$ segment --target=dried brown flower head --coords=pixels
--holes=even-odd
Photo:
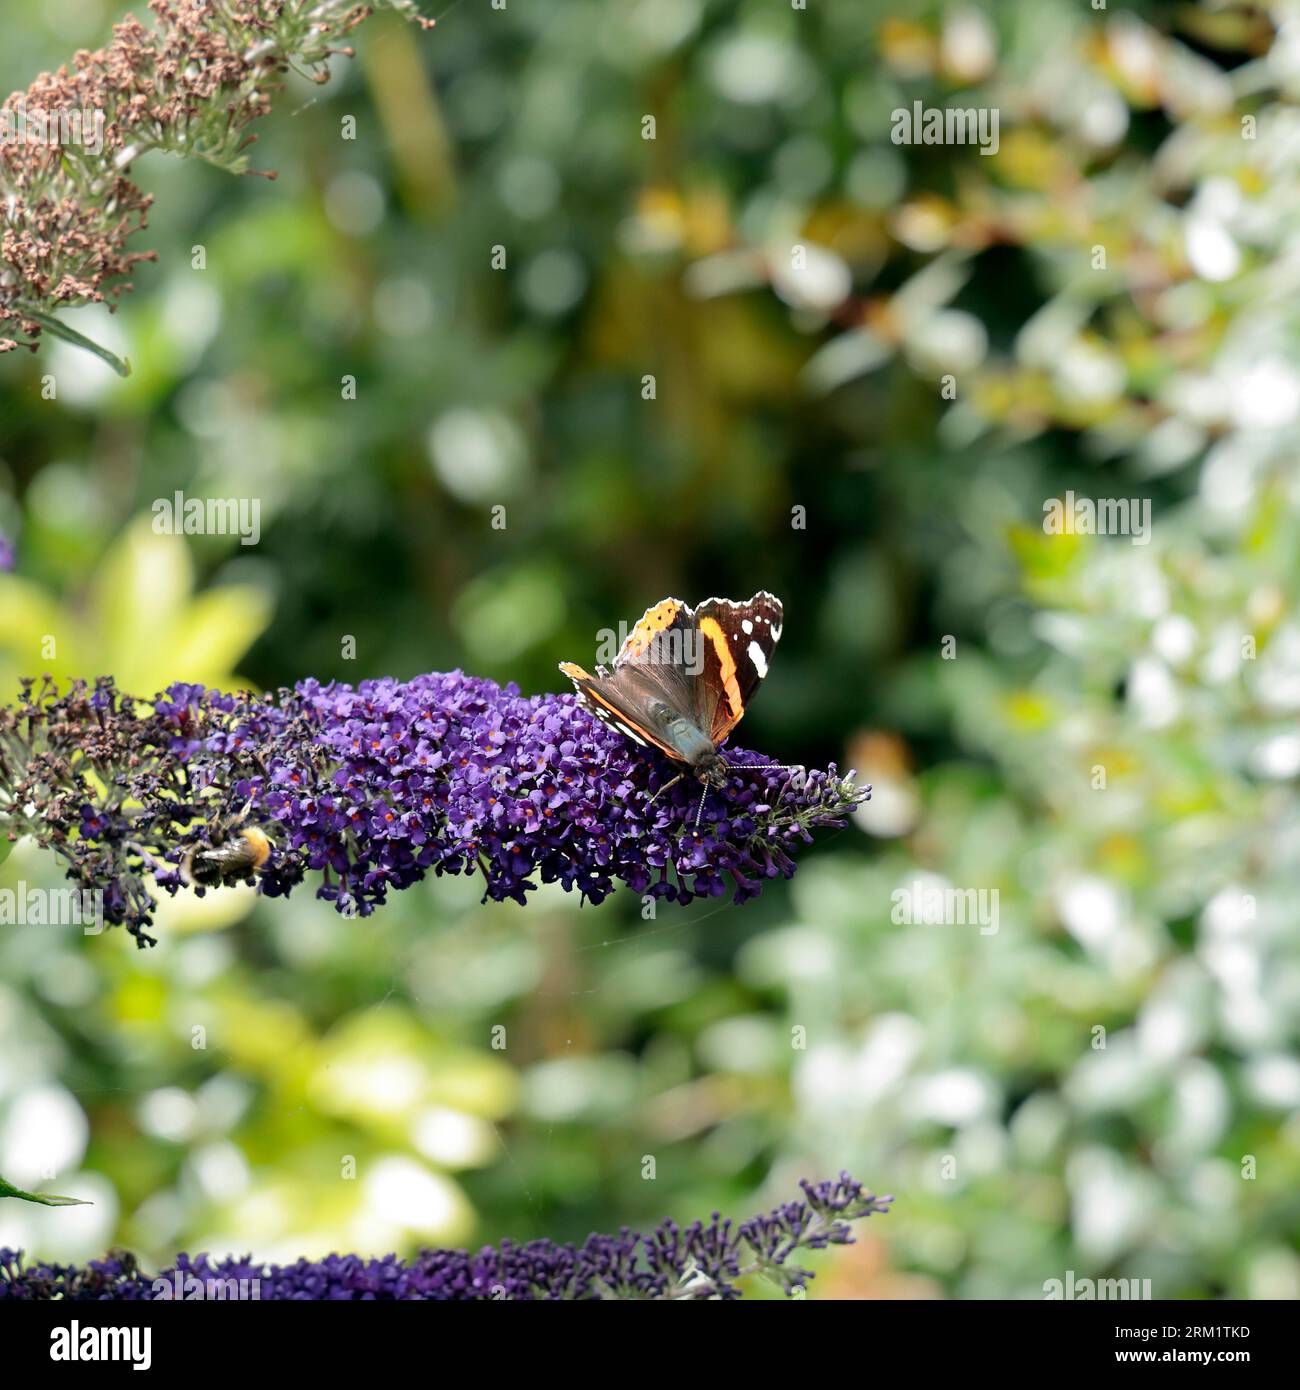
[[[72,67],[40,75],[25,91],[12,93],[0,107],[0,354],[24,345],[35,351],[42,329],[94,350],[122,372],[125,366],[53,317],[58,309],[115,300],[127,289],[134,264],[156,258],[155,253],[126,251],[129,237],[145,226],[151,198],[128,177],[132,162],[150,149],[203,158],[234,173],[249,173],[250,122],[267,113],[290,65],[324,83],[330,54],[351,52],[337,44],[376,8],[391,8],[430,28],[433,22],[416,14],[414,0],[380,0],[368,6],[345,0],[150,0],[152,28],[129,16],[116,27],[108,47],[76,53]]]

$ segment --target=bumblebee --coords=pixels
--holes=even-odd
[[[242,814],[235,821],[222,828],[207,843],[201,842],[189,848],[181,862],[180,871],[182,879],[191,887],[217,887],[251,879],[270,857],[272,842],[259,827],[242,825]]]

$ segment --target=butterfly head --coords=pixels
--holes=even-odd
[[[707,754],[694,763],[694,773],[702,784],[721,790],[727,785],[729,766],[720,754],[715,751]]]

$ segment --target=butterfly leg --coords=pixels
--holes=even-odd
[[[647,803],[647,809],[652,805],[657,798],[679,782],[685,777],[686,773],[681,773],[667,783],[662,786],[652,795]]]

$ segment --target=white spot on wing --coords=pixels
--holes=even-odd
[[[765,678],[768,671],[768,665],[766,656],[758,641],[752,641],[748,648],[748,655],[760,677]]]
[[[646,746],[645,740],[631,728],[621,721],[615,721],[615,725],[619,731],[639,745]]]
[[[742,629],[747,635],[753,632],[753,623],[748,619],[742,620]]]

